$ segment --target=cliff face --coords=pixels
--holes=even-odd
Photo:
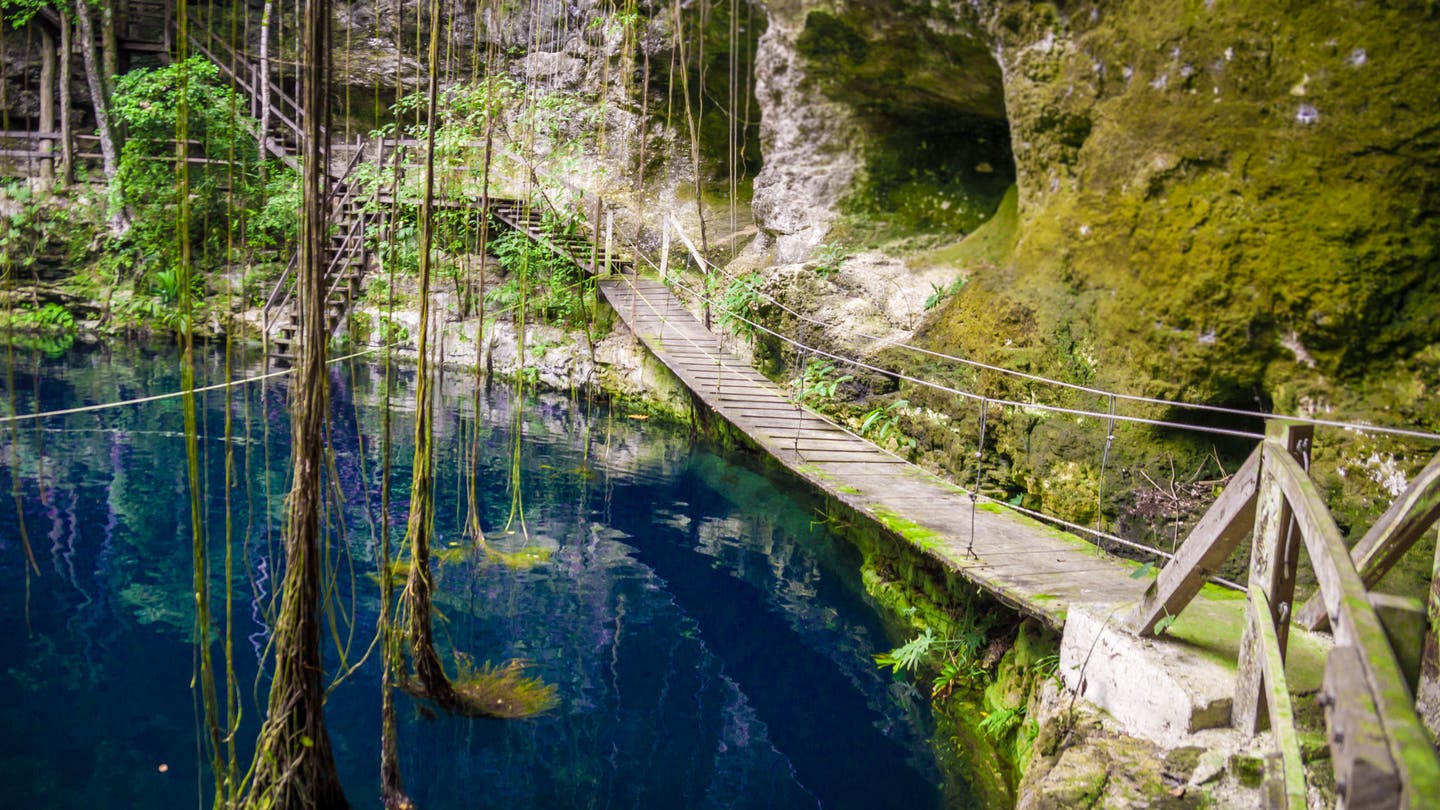
[[[785,249],[785,238],[849,211],[936,233],[973,231],[976,218],[907,211],[907,192],[938,208],[951,192],[993,211],[1001,184],[1013,178],[1020,194],[1018,237],[1003,261],[960,268],[972,281],[930,318],[923,335],[934,346],[1137,393],[1245,405],[1275,400],[1281,409],[1342,399],[1333,382],[1361,390],[1396,363],[1424,365],[1434,382],[1434,345],[1440,329],[1440,274],[1434,273],[1437,201],[1433,180],[1440,157],[1440,63],[1427,45],[1440,31],[1432,4],[1168,2],[880,4],[861,1],[837,5],[797,2],[773,4],[761,85],[784,90],[760,94],[766,115],[766,167],[756,184],[756,213]],[[1383,401],[1362,396],[1358,407],[1421,407],[1416,399]],[[795,215],[802,198],[822,210]],[[1406,420],[1435,416],[1411,409]]]

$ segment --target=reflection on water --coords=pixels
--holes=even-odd
[[[872,665],[871,655],[894,644],[860,587],[857,554],[815,522],[808,502],[746,464],[671,426],[636,420],[559,395],[517,398],[498,387],[473,400],[469,381],[453,374],[442,387],[437,415],[437,545],[448,549],[437,573],[438,636],[447,649],[498,662],[520,656],[559,691],[560,708],[535,721],[507,722],[433,716],[402,697],[401,754],[406,786],[424,808],[934,807],[939,795],[923,703]],[[0,504],[0,707],[7,733],[0,738],[0,773],[10,805],[46,808],[201,805],[208,781],[196,749],[189,511],[180,400],[168,400],[0,427],[0,487],[20,497]],[[370,643],[379,609],[372,575],[381,520],[403,534],[412,446],[413,379],[403,373],[395,385],[391,515],[380,515],[382,389],[379,367],[355,364],[332,371],[332,490],[344,507],[333,511],[332,567],[338,612],[328,659],[333,670],[360,660]],[[228,492],[229,545],[235,557],[233,629],[244,718],[240,739],[253,741],[266,686],[257,679],[275,587],[288,457],[284,384],[272,381],[232,391],[230,460],[240,485]],[[175,358],[118,350],[17,360],[3,408],[20,412],[72,407],[176,390],[179,381]],[[360,808],[378,797],[379,671],[374,657],[331,692],[326,713],[349,798]],[[215,592],[223,595],[227,505],[224,391],[205,394],[200,446]],[[476,489],[488,542],[529,562],[503,566],[462,544],[471,441],[478,441]],[[511,510],[512,440],[521,431],[520,519],[503,532]],[[40,572],[26,576],[21,539],[22,517]],[[204,373],[219,377],[215,358]]]

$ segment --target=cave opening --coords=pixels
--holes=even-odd
[[[810,11],[796,43],[811,75],[826,96],[853,109],[865,135],[863,171],[846,204],[852,213],[887,223],[891,231],[965,235],[992,217],[1016,177],[1001,69],[981,33],[956,20],[944,25],[918,12],[896,12],[890,3],[862,2],[848,6],[841,15]]]

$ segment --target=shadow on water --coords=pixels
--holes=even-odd
[[[518,399],[500,387],[484,393],[476,411],[464,375],[450,375],[437,408],[438,518],[438,635],[445,648],[497,663],[519,656],[559,691],[560,708],[533,721],[503,722],[437,717],[401,698],[401,754],[407,787],[424,808],[935,807],[939,794],[924,702],[876,669],[870,656],[895,644],[861,588],[857,553],[810,519],[810,505],[752,467],[668,425],[636,421],[560,395]],[[0,503],[0,630],[0,774],[12,805],[194,807],[209,783],[196,752],[188,505],[178,399],[25,423],[14,434],[0,425],[0,490],[17,486],[41,573],[26,580],[13,499]],[[288,458],[284,386],[254,384],[235,392],[235,464],[242,484],[230,492],[236,561],[234,631],[244,722],[238,739],[252,740],[265,699],[257,661],[268,637],[265,618],[279,572],[279,529]],[[379,516],[379,369],[362,364],[333,373],[335,488],[343,496],[345,533],[333,545],[338,602],[355,623],[347,663],[364,653],[377,617],[372,527],[384,519],[403,534],[414,381],[403,377],[396,386],[392,514]],[[16,362],[15,410],[24,413],[141,396],[178,387],[175,358],[120,350]],[[379,670],[373,659],[331,693],[326,712],[347,791],[357,807],[378,796]],[[201,445],[216,592],[221,594],[224,511],[223,393],[205,394]],[[461,547],[469,437],[479,432],[479,509],[492,546],[532,560],[507,566]],[[523,441],[520,485],[528,536],[502,533],[511,502],[510,452],[517,407]],[[218,362],[211,356],[201,376],[217,377]]]

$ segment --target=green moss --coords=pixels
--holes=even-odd
[[[866,40],[858,31],[836,16],[823,11],[812,11],[807,14],[804,28],[796,41],[796,49],[803,56],[812,61],[835,68],[850,67],[864,62],[869,50]]]
[[[1416,6],[1336,13],[1325,3],[1287,9],[1166,2],[1115,7],[1067,18],[1031,4],[1001,3],[988,35],[1006,54],[1008,112],[1019,149],[1018,236],[978,259],[966,255],[966,242],[949,243],[932,258],[950,258],[970,279],[925,326],[921,337],[929,346],[1011,368],[1138,394],[1289,412],[1311,407],[1392,424],[1440,425],[1440,405],[1425,393],[1440,385],[1440,277],[1430,271],[1440,253],[1440,200],[1421,184],[1440,164],[1440,62],[1426,44],[1440,34],[1440,18]],[[1067,418],[1008,415],[991,427],[1010,479],[1002,485],[1042,501],[1041,485],[1064,473],[1058,463],[1098,461],[1104,431],[1084,432]],[[1343,527],[1368,525],[1383,505],[1368,476],[1353,474],[1373,452],[1396,453],[1404,467],[1423,462],[1392,447],[1370,448],[1352,435],[1324,435],[1335,446],[1317,463]],[[1122,429],[1110,470],[1145,466],[1168,477],[1167,452],[1187,474],[1201,464],[1215,442]],[[985,379],[991,395],[1097,407],[1021,383]],[[978,383],[968,371],[923,368],[924,377],[966,385]],[[1086,505],[1086,488],[1050,496],[1060,509]],[[1221,442],[1217,448],[1230,470],[1248,449]],[[1301,104],[1315,109],[1319,120],[1301,123]],[[1119,492],[1149,485],[1109,479]],[[1154,409],[1139,415],[1194,417]],[[936,408],[943,397],[911,396]],[[1058,47],[1031,47],[1051,37]]]
[[[894,511],[883,507],[872,507],[872,512],[877,520],[885,527],[921,549],[928,550],[937,546],[941,539],[941,535],[935,531],[925,528]]]
[[[1242,786],[1253,789],[1261,787],[1264,777],[1264,760],[1257,757],[1238,755],[1231,758],[1230,768]]]

